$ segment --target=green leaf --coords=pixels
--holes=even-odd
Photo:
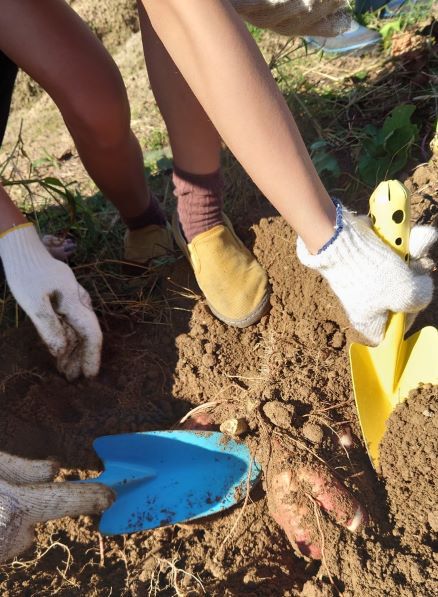
[[[382,128],[386,135],[393,130],[407,126],[411,127],[416,125],[411,124],[410,118],[416,109],[415,105],[407,104],[406,105],[396,106],[391,112],[387,118],[386,118]]]
[[[161,157],[156,163],[157,167],[160,172],[164,172],[172,169],[173,167],[173,161],[171,158],[167,157]]]
[[[329,153],[329,152],[326,148],[329,144],[324,140],[316,140],[310,147],[312,160],[317,171],[320,176],[325,173],[336,179],[340,176],[341,172],[337,159]]]
[[[368,184],[373,186],[379,182],[396,174],[406,165],[412,146],[418,136],[418,126],[411,122],[411,117],[415,111],[416,107],[410,104],[406,104],[395,107],[385,120],[383,126],[379,129],[372,125],[364,127],[365,138],[362,145],[358,163],[359,176]]]
[[[366,79],[367,78],[369,73],[368,72],[367,70],[361,70],[355,73],[354,73],[353,77],[361,81]]]
[[[62,181],[57,178],[53,177],[45,177],[40,181],[44,184],[45,184],[57,187],[64,189],[66,188],[66,186]]]

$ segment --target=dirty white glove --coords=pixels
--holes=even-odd
[[[97,319],[93,311],[88,293],[78,284],[72,271],[67,265],[53,258],[44,246],[32,224],[25,224],[11,229],[0,236],[0,255],[9,287],[16,300],[33,322],[39,334],[51,353],[57,360],[58,370],[70,380],[74,379],[82,373],[87,377],[95,376],[99,372],[102,341],[102,333]]]
[[[297,255],[301,262],[308,267],[315,269],[324,277],[340,300],[353,326],[367,338],[370,344],[377,345],[382,341],[389,312],[408,312],[408,325],[412,324],[415,314],[425,308],[431,302],[433,293],[433,282],[427,271],[432,265],[427,256],[429,250],[438,237],[438,230],[428,226],[417,226],[412,229],[410,239],[410,249],[412,260],[410,267],[373,232],[367,218],[356,216],[347,210],[337,201],[337,216],[336,233],[333,239],[316,255],[310,254],[300,237],[297,241]]]
[[[270,29],[278,33],[290,36],[315,35],[328,37],[337,35],[347,30],[351,23],[351,17],[349,13],[349,4],[347,0],[231,0],[232,5],[243,18],[258,27]]]
[[[49,482],[57,472],[57,464],[51,461],[32,461],[0,452],[0,562],[4,562],[13,558],[31,546],[34,538],[34,526],[39,523],[68,516],[74,517],[85,514],[97,514],[109,507],[114,498],[113,491],[104,485],[93,483],[88,484],[71,482]],[[26,484],[32,479],[33,484]]]

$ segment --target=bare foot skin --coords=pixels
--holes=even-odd
[[[282,527],[291,543],[303,555],[312,559],[321,559],[322,555],[319,539],[315,538],[312,528],[315,518],[315,514],[312,502],[331,515],[338,524],[353,532],[361,528],[366,522],[367,517],[365,511],[353,495],[321,464],[315,467],[303,466],[294,471],[289,468],[275,474],[269,479],[267,492],[269,511],[276,522]]]
[[[70,257],[75,253],[77,249],[77,245],[75,240],[71,238],[67,237],[58,236],[50,235],[44,235],[41,240],[47,249],[54,258],[62,261],[67,262]]]

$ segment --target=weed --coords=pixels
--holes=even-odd
[[[147,146],[151,151],[156,150],[162,149],[163,147],[167,146],[169,142],[168,135],[164,132],[158,129],[155,129],[150,132],[147,139]]]
[[[407,104],[395,107],[391,112],[380,129],[371,124],[364,128],[365,140],[364,138],[358,164],[359,173],[363,181],[372,186],[386,178],[390,178],[401,170],[406,165],[413,143],[418,139],[418,126],[411,122],[411,117],[415,110],[416,106]]]
[[[251,24],[247,23],[247,26],[248,30],[256,42],[259,43],[262,39],[264,34],[263,30]]]
[[[382,38],[384,50],[390,50],[392,43],[392,37],[396,34],[405,31],[410,27],[414,26],[429,16],[433,4],[432,0],[422,0],[418,1],[412,0],[407,0],[401,7],[393,12],[388,8],[383,7],[375,12],[369,12],[358,16],[358,20],[367,27],[377,30]],[[382,20],[381,16],[387,17]]]
[[[40,169],[47,165],[54,166],[54,160],[47,157],[33,162],[26,153],[20,134],[14,151],[0,167],[0,182],[4,187],[24,192],[18,202],[21,210],[40,232],[79,239],[78,249],[69,262],[78,280],[91,294],[95,310],[101,315],[120,316],[139,321],[154,321],[162,323],[167,318],[164,314],[169,308],[169,301],[165,301],[159,280],[165,270],[157,265],[149,267],[139,267],[134,278],[126,272],[125,265],[121,257],[125,229],[116,209],[99,193],[86,197],[82,195],[75,182],[66,182],[59,177],[42,175]],[[145,154],[149,168],[146,172],[152,187],[163,187],[163,178],[169,167],[169,150],[161,149]],[[11,296],[3,285],[0,301],[0,323],[17,325],[23,316]],[[24,165],[20,169],[14,165],[18,155]],[[175,261],[170,255],[168,262]]]
[[[324,140],[320,139],[312,143],[310,147],[311,158],[320,177],[327,177],[332,180],[337,180],[341,173],[339,164],[337,160],[330,152],[329,144]]]

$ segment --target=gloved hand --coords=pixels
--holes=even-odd
[[[44,246],[32,224],[24,224],[8,230],[0,236],[0,255],[9,287],[16,300],[31,319],[44,342],[57,361],[58,370],[70,380],[77,378],[82,372],[86,377],[96,376],[99,370],[102,344],[102,333],[97,319],[92,309],[90,297],[84,288],[78,284],[72,271],[67,265],[53,258]]]
[[[32,461],[0,452],[0,562],[4,562],[13,558],[29,547],[33,543],[34,526],[39,523],[67,516],[75,517],[84,514],[97,514],[109,507],[114,498],[113,492],[107,486],[95,483],[50,482],[58,470],[56,463],[49,461]]]
[[[231,0],[232,5],[243,18],[258,27],[270,29],[281,34],[290,36],[308,35],[335,36],[347,30],[351,23],[349,4],[346,0]]]
[[[342,303],[352,325],[367,338],[371,345],[378,345],[383,339],[389,312],[404,312],[409,314],[407,318],[407,327],[413,323],[416,314],[428,306],[432,299],[433,291],[433,282],[427,271],[434,264],[427,257],[428,252],[438,237],[438,230],[428,226],[416,226],[411,230],[410,243],[411,264],[407,264],[374,233],[367,218],[357,216],[347,210],[339,203],[337,207],[339,232],[334,241],[316,255],[310,254],[300,237],[297,241],[297,255],[301,262],[308,267],[315,269],[325,278]]]

